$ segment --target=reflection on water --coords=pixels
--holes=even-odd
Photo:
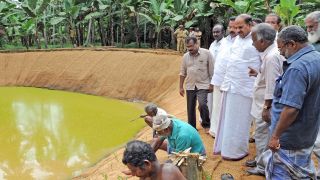
[[[116,125],[105,124],[105,118],[110,117],[117,119],[114,115],[110,116],[110,111],[105,114],[105,108],[101,107],[102,112],[97,111],[92,115],[87,115],[88,106],[81,107],[81,104],[74,105],[71,97],[69,104],[64,102],[52,101],[60,98],[47,96],[47,100],[42,98],[34,100],[29,100],[30,95],[24,96],[19,95],[17,96],[11,96],[8,101],[0,101],[0,105],[6,107],[3,111],[0,111],[1,116],[8,116],[8,119],[4,121],[0,130],[4,130],[3,125],[9,130],[1,134],[0,140],[4,140],[1,147],[9,147],[3,153],[0,149],[0,154],[7,153],[9,154],[0,156],[0,179],[20,179],[17,177],[22,177],[36,179],[57,179],[57,177],[70,177],[78,173],[77,171],[95,161],[115,144],[110,139],[111,145],[107,143],[99,143],[105,140],[108,141],[108,131],[106,127],[113,129]],[[86,123],[83,122],[81,117],[86,121],[92,117],[96,117],[92,123],[96,124],[100,122],[106,132],[99,132],[99,129],[86,127]],[[101,105],[100,103],[107,100],[100,98],[94,97],[93,104]],[[33,88],[16,88],[20,91],[35,91]],[[5,90],[9,90],[14,88],[0,88],[0,93],[3,94]],[[141,122],[140,125],[133,127],[134,131],[141,127]],[[74,119],[69,111],[77,114]],[[136,115],[140,110],[134,109]],[[97,141],[98,144],[93,145],[93,141]],[[85,100],[84,104],[88,104],[87,98]],[[128,104],[122,104],[122,106],[128,106]],[[85,127],[79,127],[82,123]],[[126,141],[120,140],[120,144]],[[36,89],[36,91],[46,91],[42,90]],[[135,132],[131,132],[131,137]],[[78,114],[85,113],[83,116]],[[51,90],[50,93],[55,93]]]
[[[37,154],[41,154],[44,159],[52,160],[56,160],[59,152],[60,148],[64,146],[63,141],[60,137],[68,137],[64,140],[69,142],[65,143],[69,146],[67,149],[67,166],[72,167],[78,164],[86,165],[89,164],[86,149],[86,145],[82,142],[76,142],[75,138],[69,136],[68,131],[62,123],[63,117],[63,108],[57,104],[39,104],[41,103],[30,104],[20,101],[16,101],[11,104],[15,115],[16,125],[20,133],[21,141],[19,151],[19,155],[21,155],[22,173],[31,172],[32,177],[35,179],[43,179],[54,174],[47,169],[41,166]],[[37,141],[33,140],[37,137]],[[40,147],[42,148],[35,148]]]

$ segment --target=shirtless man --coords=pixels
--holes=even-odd
[[[151,146],[144,142],[136,140],[127,143],[124,153],[122,162],[130,169],[122,172],[125,174],[139,177],[142,180],[186,180],[186,179],[179,170],[178,167],[168,163],[160,164]]]

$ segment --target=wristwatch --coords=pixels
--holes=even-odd
[[[263,109],[267,110],[271,108],[271,106],[267,106],[265,105],[264,104]]]

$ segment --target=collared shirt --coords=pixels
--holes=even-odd
[[[225,77],[220,89],[234,94],[238,94],[247,97],[253,97],[253,89],[255,77],[249,77],[248,72],[248,66],[258,71],[261,63],[259,54],[255,47],[252,44],[251,32],[244,38],[237,36],[231,48],[231,52],[229,61],[227,65]]]
[[[320,52],[320,41],[317,42],[312,44],[314,47],[316,51]]]
[[[316,51],[311,45],[308,45],[301,49],[289,58],[286,60],[290,65],[283,75],[277,78],[272,107],[270,132],[273,132],[279,120],[282,111],[285,106],[289,106],[299,110],[297,117],[293,123],[284,131],[280,137],[281,149],[294,150],[307,148],[314,145],[318,133],[320,122],[320,53]]]
[[[214,70],[214,74],[211,81],[211,84],[215,86],[221,86],[222,83],[225,75],[226,71],[227,64],[229,60],[231,51],[231,47],[235,39],[235,36],[233,39],[230,35],[224,38],[220,41],[221,43],[219,50],[218,50],[219,52],[215,59]]]
[[[218,53],[219,48],[221,44],[222,39],[219,41],[216,40],[212,42],[209,48],[209,50],[215,60]]]
[[[177,37],[178,38],[186,38],[188,35],[188,31],[186,30],[177,29],[174,33]]]
[[[282,65],[285,58],[281,56],[279,51],[275,43],[271,45],[263,52],[260,55],[262,62],[260,69],[260,71],[255,81],[254,88],[254,92],[251,113],[251,115],[256,118],[262,118],[262,112],[265,100],[273,99],[273,94],[275,86],[276,79],[282,74]]]
[[[205,154],[205,149],[203,143],[199,134],[196,129],[187,123],[175,118],[172,118],[172,121],[173,127],[171,135],[167,137],[170,148],[175,152],[178,152],[183,151],[191,147],[191,153],[194,153]]]
[[[188,52],[184,54],[181,67],[180,70],[180,75],[185,77],[186,90],[194,90],[196,86],[197,88],[198,89],[209,89],[209,85],[213,74],[214,63],[214,59],[213,59],[211,54],[210,53],[207,49],[199,48],[198,53],[194,56],[192,55]]]

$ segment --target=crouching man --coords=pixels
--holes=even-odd
[[[185,178],[176,166],[168,163],[162,164],[159,163],[155,154],[151,146],[146,143],[141,141],[135,140],[127,143],[124,153],[122,161],[129,169],[129,171],[122,172],[129,175],[140,177],[140,179],[145,180],[185,180]]]
[[[201,155],[206,155],[205,149],[203,143],[197,130],[187,123],[175,118],[170,118],[164,115],[160,115],[153,118],[153,128],[159,136],[152,141],[151,145],[156,153],[159,148],[166,151],[170,154],[173,152],[179,152],[184,151],[189,148],[191,148],[190,153],[198,153]]]

